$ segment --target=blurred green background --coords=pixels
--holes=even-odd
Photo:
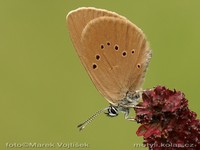
[[[140,124],[124,120],[123,115],[113,118],[109,118],[104,115],[99,117],[82,132],[79,132],[76,126],[81,122],[98,110],[108,105],[107,101],[100,95],[93,85],[85,70],[81,64],[69,37],[65,17],[69,11],[84,6],[90,6],[107,9],[118,13],[126,17],[137,25],[142,28],[150,42],[153,52],[153,56],[146,77],[144,88],[151,88],[157,85],[165,85],[171,89],[175,88],[184,92],[189,102],[189,107],[198,114],[200,114],[199,104],[200,105],[198,89],[199,89],[200,63],[200,1],[196,0],[191,1],[187,0],[172,0],[164,1],[156,0],[148,1],[124,0],[114,1],[100,0],[96,1],[88,0],[13,0],[0,0],[0,120],[0,149],[10,149],[14,143],[22,144],[25,143],[54,143],[55,147],[41,149],[59,149],[57,143],[71,144],[70,143],[88,144],[84,149],[104,150],[113,149],[117,150],[148,149],[134,147],[134,143],[143,143],[143,137],[137,137],[135,133]],[[30,150],[38,148],[27,148]]]

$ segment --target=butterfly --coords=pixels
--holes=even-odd
[[[142,93],[141,87],[144,80],[145,75],[152,53],[147,40],[142,30],[126,18],[113,12],[102,9],[99,9],[91,7],[82,7],[68,13],[66,18],[69,32],[72,42],[81,61],[86,70],[98,91],[103,95],[110,105],[104,109],[100,110],[84,122],[77,126],[81,130],[97,116],[101,113],[107,111],[107,115],[112,117],[117,116],[119,112],[123,112],[125,115],[125,119],[132,120],[134,119],[129,116],[129,110],[138,104]]]

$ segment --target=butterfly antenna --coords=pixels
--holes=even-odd
[[[78,127],[80,131],[84,129],[86,126],[87,125],[91,122],[99,115],[106,110],[108,110],[109,107],[107,107],[98,111],[93,115],[86,120],[82,123],[77,126]]]

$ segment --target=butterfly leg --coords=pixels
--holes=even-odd
[[[129,114],[129,110],[128,110],[123,113],[125,113],[124,116],[125,119],[131,121],[135,121],[134,117],[130,117]]]
[[[141,109],[146,108],[141,106],[137,106],[134,104],[127,104],[125,105],[121,105],[125,108],[134,108]]]

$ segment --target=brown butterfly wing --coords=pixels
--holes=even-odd
[[[124,97],[127,91],[133,92],[141,86],[147,65],[149,61],[149,57],[150,51],[147,43],[143,34],[141,30],[131,23],[124,17],[112,12],[100,9],[92,8],[80,8],[76,10],[69,13],[67,17],[67,22],[70,33],[71,38],[78,54],[82,62],[90,76],[95,85],[99,91],[110,103],[115,104]],[[114,54],[112,50],[116,50]],[[111,16],[109,17],[102,17],[103,16]],[[136,66],[140,66],[137,68]]]
[[[74,46],[81,60],[82,45],[80,41],[81,39],[81,35],[83,30],[89,21],[94,20],[92,19],[97,18],[103,16],[108,16],[117,17],[122,19],[126,19],[126,18],[119,15],[113,12],[102,9],[98,9],[91,7],[82,7],[68,13],[67,17],[66,18],[69,31],[70,35],[71,38]]]
[[[90,21],[86,26],[83,31],[81,36],[81,40],[83,47],[81,54],[82,62],[86,68],[92,80],[99,91],[111,104],[116,104],[125,97],[127,91],[132,92],[140,88],[143,82],[145,73],[150,59],[150,55],[151,51],[143,33],[137,26],[125,19],[121,19],[112,17],[100,17]]]

